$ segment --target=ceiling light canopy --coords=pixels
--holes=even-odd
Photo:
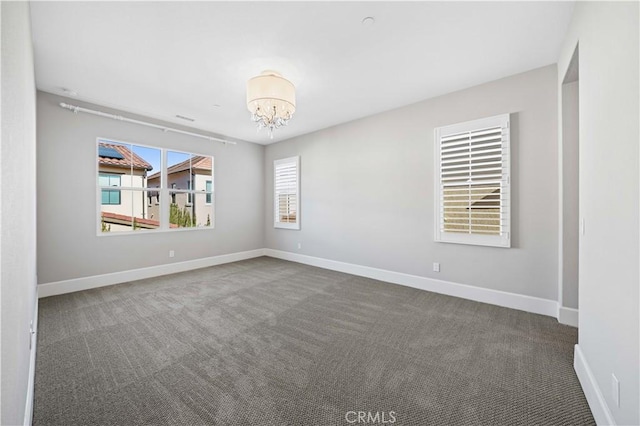
[[[362,24],[365,26],[373,26],[373,25],[375,22],[375,18],[370,16],[369,16],[362,19]]]
[[[296,106],[295,95],[295,87],[291,82],[284,78],[278,73],[274,71],[263,71],[260,75],[250,79],[247,83],[247,106],[252,115],[252,120],[257,123],[258,129],[267,128],[271,139],[273,138],[273,130],[287,125],[295,111]]]

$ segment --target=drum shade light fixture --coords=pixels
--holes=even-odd
[[[267,129],[271,139],[273,139],[273,130],[287,125],[295,111],[296,106],[295,93],[295,87],[291,82],[284,78],[277,72],[268,70],[263,72],[259,75],[248,80],[247,85],[247,105],[248,109],[251,113],[252,120],[257,123],[257,127],[258,131],[263,128]]]

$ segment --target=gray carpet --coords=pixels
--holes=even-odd
[[[95,424],[128,425],[146,424],[199,425],[350,425],[362,410],[370,424],[422,425],[562,425],[595,424],[572,367],[577,329],[558,324],[556,319],[427,292],[265,257],[183,273],[69,294],[40,300],[34,424],[82,425]]]

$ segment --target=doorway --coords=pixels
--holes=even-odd
[[[560,306],[559,318],[561,322],[577,326],[578,322],[579,292],[579,236],[580,232],[579,215],[579,46],[576,46],[562,84],[562,96],[561,171],[561,252],[560,292],[559,296]]]

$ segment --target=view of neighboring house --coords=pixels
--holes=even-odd
[[[448,187],[442,192],[443,206],[443,230],[447,232],[466,233],[475,233],[491,235],[499,235],[501,220],[500,193],[501,189],[499,184],[495,185],[455,186]]]
[[[170,191],[171,202],[170,225],[189,226],[181,223],[176,214],[179,213],[180,217],[189,217],[192,222],[190,226],[209,226],[213,223],[212,194],[213,185],[212,170],[212,157],[196,155],[167,168],[167,186]],[[148,203],[150,218],[159,217],[159,193],[150,191]],[[147,178],[148,188],[161,188],[161,173],[157,172]],[[180,192],[182,191],[194,191],[192,192]]]
[[[98,146],[98,163],[99,183],[101,187],[109,186],[115,189],[100,189],[101,195],[102,232],[130,231],[134,228],[152,229],[159,227],[159,221],[150,218],[145,197],[144,189],[147,185],[147,172],[153,169],[152,165],[132,151],[129,146],[104,142],[100,142]],[[140,188],[140,190],[122,190],[121,187]]]

